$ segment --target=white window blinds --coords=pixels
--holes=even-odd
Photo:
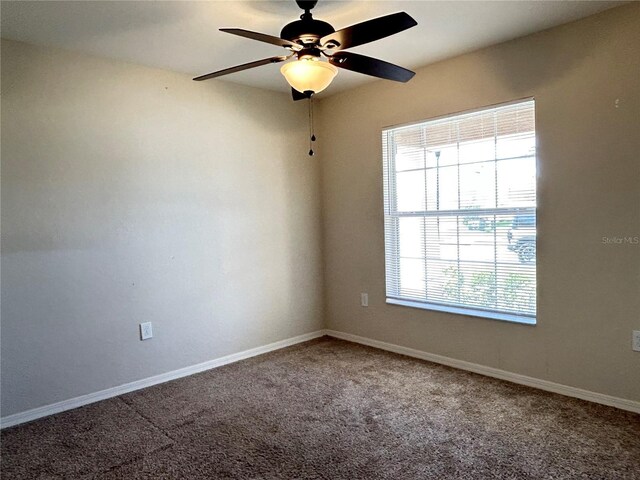
[[[528,100],[469,113],[460,114],[408,126],[386,129],[382,131],[387,302],[535,324],[536,306],[536,167],[534,101]]]

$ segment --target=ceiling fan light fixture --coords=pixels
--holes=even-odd
[[[320,61],[316,58],[302,58],[296,61],[285,63],[280,70],[283,75],[292,88],[302,93],[308,92],[319,93],[328,87],[338,72],[337,68],[327,62]]]

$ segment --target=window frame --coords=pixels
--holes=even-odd
[[[435,301],[422,301],[395,295],[389,294],[388,257],[388,250],[395,248],[395,268],[399,269],[400,257],[399,251],[400,237],[399,218],[406,216],[416,216],[417,212],[397,212],[397,182],[393,180],[398,172],[391,172],[391,167],[395,168],[395,162],[389,162],[385,159],[392,154],[384,149],[391,150],[391,146],[385,137],[389,131],[422,125],[463,116],[531,102],[533,106],[534,116],[534,140],[535,150],[534,154],[535,174],[535,207],[500,207],[484,209],[474,209],[474,214],[480,214],[485,213],[493,215],[497,213],[518,215],[523,213],[535,215],[536,245],[538,236],[538,189],[539,171],[538,140],[535,96],[518,99],[438,116],[412,122],[383,127],[381,130],[383,167],[383,195],[385,266],[385,295],[387,304],[455,314],[465,316],[476,317],[533,326],[537,325],[538,305],[538,257],[536,253],[534,266],[535,272],[534,290],[535,294],[535,309],[534,314],[504,312],[489,308],[485,309],[474,305],[458,305],[442,303]],[[428,211],[425,204],[425,209],[421,216],[425,218],[430,216],[435,218],[442,217],[443,213],[457,216],[465,210],[461,208],[444,211]],[[390,216],[395,219],[396,240],[393,246],[387,237],[387,220]],[[392,204],[396,215],[389,215],[386,208]],[[387,203],[387,196],[391,197]],[[425,286],[427,281],[425,277]]]

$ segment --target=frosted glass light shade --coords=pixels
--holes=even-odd
[[[326,62],[316,60],[304,59],[290,62],[283,65],[280,70],[287,81],[294,89],[302,93],[309,91],[318,93],[327,88],[337,73],[337,68]]]

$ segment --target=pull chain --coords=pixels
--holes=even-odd
[[[313,114],[313,95],[312,95],[310,96],[309,97],[309,122],[310,140],[309,144],[310,148],[309,152],[309,156],[313,156],[314,152],[312,146],[312,142],[316,142],[316,138],[314,133]]]

